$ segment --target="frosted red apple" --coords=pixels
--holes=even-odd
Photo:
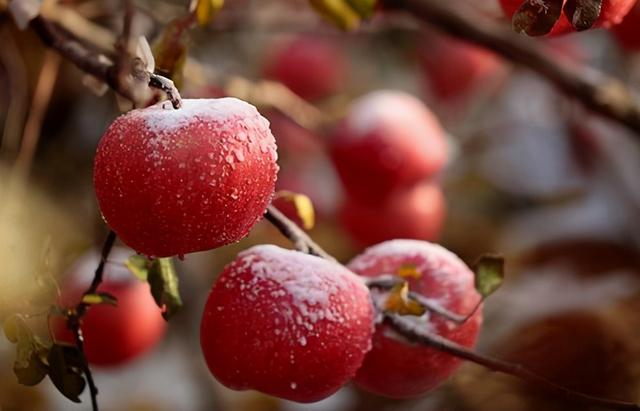
[[[267,58],[264,71],[266,77],[279,81],[301,97],[308,100],[313,100],[325,97],[340,90],[346,82],[348,68],[346,59],[342,51],[337,44],[321,37],[307,35],[292,39],[276,48],[275,52]]]
[[[252,105],[234,98],[214,99],[184,99],[182,108],[175,110],[166,101],[145,109],[134,110],[117,118],[108,129],[99,144],[94,162],[94,182],[98,204],[107,223],[125,243],[138,252],[155,257],[178,255],[210,249],[240,240],[262,216],[273,194],[278,167],[275,142],[267,122]]]
[[[230,388],[238,390],[254,389],[275,396],[299,402],[317,401],[335,392],[354,375],[370,347],[373,328],[373,310],[368,291],[361,279],[339,264],[313,256],[269,245],[262,245],[245,250],[225,269],[216,282],[208,298],[201,323],[201,346],[209,368],[218,381]]]
[[[603,0],[600,16],[593,26],[593,28],[609,28],[620,23],[636,2],[636,0]],[[554,35],[572,32],[576,30],[572,26],[570,21],[563,12],[549,34]],[[510,19],[520,7],[525,0],[499,0],[505,15]],[[567,2],[567,0],[563,0],[563,4]]]
[[[430,183],[421,183],[414,186],[396,191],[386,199],[375,205],[363,203],[348,197],[339,212],[339,220],[344,228],[356,242],[362,245],[371,245],[384,241],[399,238],[427,240],[434,240],[438,238],[443,227],[446,214],[446,206],[444,196],[441,190],[437,185]]]
[[[456,255],[438,245],[422,241],[408,240],[393,240],[370,247],[362,254],[354,258],[347,266],[352,271],[365,277],[373,277],[385,274],[397,274],[401,268],[413,267],[421,278],[407,277],[411,291],[417,292],[455,313],[464,314],[470,313],[481,298],[474,288],[474,274]],[[428,347],[409,342],[385,325],[379,325],[376,329],[371,350],[365,357],[364,361],[355,378],[355,382],[365,390],[390,398],[410,398],[426,393],[447,379],[461,365],[461,359]],[[464,346],[471,347],[475,344],[481,325],[481,312],[479,309],[468,321],[461,325],[455,324],[435,314],[428,312],[420,317],[413,317],[416,327],[439,335]],[[374,299],[384,298],[380,295],[374,295]]]
[[[440,171],[446,162],[447,152],[445,133],[436,117],[416,98],[403,92],[383,90],[371,93],[360,98],[353,103],[347,116],[337,128],[331,142],[330,152],[334,163],[347,192],[361,202],[375,204],[385,198],[397,187],[411,185]]]
[[[98,292],[106,292],[117,298],[117,306],[103,304],[91,306],[82,320],[81,328],[84,338],[84,348],[88,361],[92,364],[105,367],[123,365],[150,351],[163,337],[167,325],[162,317],[162,313],[152,297],[148,283],[139,281],[125,271],[123,264],[120,269],[108,263],[105,270],[105,281],[98,287]],[[88,285],[80,272],[76,272],[63,288],[63,292],[59,300],[61,306],[71,308],[77,305]],[[53,335],[57,341],[75,344],[74,337],[62,316],[54,316],[50,323]],[[91,260],[97,263],[97,257]],[[79,266],[86,268],[86,263]],[[95,269],[95,264],[90,268]]]

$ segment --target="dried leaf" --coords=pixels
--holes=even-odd
[[[519,33],[524,33],[530,36],[540,36],[548,34],[553,28],[560,17],[562,12],[563,0],[525,0],[521,6],[513,16],[512,21],[513,29]]]
[[[368,19],[373,16],[377,0],[347,0],[347,2],[352,9],[363,19]]]
[[[313,8],[317,10],[319,14],[329,21],[342,29],[347,31],[354,30],[359,26],[360,21],[360,17],[356,11],[350,7],[346,0],[309,0]]]
[[[564,12],[574,28],[578,31],[582,31],[592,28],[600,16],[602,9],[603,0],[567,0],[564,7]]]
[[[390,290],[384,306],[385,311],[396,313],[402,315],[409,315],[420,316],[425,313],[426,309],[419,303],[409,297],[409,286],[407,282],[403,282],[396,285]]]
[[[276,198],[281,198],[291,203],[294,207],[297,215],[301,221],[304,229],[308,230],[312,229],[315,223],[315,213],[312,201],[306,195],[285,190],[276,192]]]
[[[224,5],[224,0],[192,0],[190,8],[195,13],[197,22],[200,26],[204,26],[210,23],[213,19],[220,11]]]
[[[83,391],[85,387],[85,383],[80,366],[79,353],[72,347],[55,344],[51,348],[47,357],[49,365],[49,377],[60,393],[72,401],[77,403],[81,402],[79,396]]]
[[[398,269],[396,273],[399,276],[403,278],[412,278],[417,279],[421,278],[421,274],[422,275],[415,264],[402,264]]]

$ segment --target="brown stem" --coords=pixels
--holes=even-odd
[[[405,316],[385,312],[385,322],[401,335],[410,341],[431,347],[435,349],[483,366],[491,370],[507,374],[543,388],[559,396],[588,405],[595,405],[606,408],[620,410],[640,410],[640,406],[635,403],[596,397],[561,386],[527,369],[521,365],[489,357],[469,349],[452,341],[435,334],[429,333],[416,329],[413,323]]]
[[[579,66],[554,55],[531,39],[519,35],[486,17],[451,5],[440,0],[381,0],[382,5],[390,9],[404,10],[423,22],[429,23],[450,35],[486,48],[511,61],[521,64],[535,71],[551,82],[568,96],[573,97],[592,110],[618,122],[636,132],[635,139],[640,138],[640,105],[623,83],[593,69]]]
[[[67,319],[67,326],[73,333],[82,364],[82,368],[89,387],[93,411],[98,411],[98,407],[97,400],[98,390],[96,385],[84,351],[84,342],[81,327],[81,322],[82,318],[86,313],[89,305],[81,300],[76,306],[72,313]],[[99,263],[95,271],[93,279],[90,285],[83,295],[95,294],[103,279],[105,265],[116,239],[116,235],[114,231],[110,230],[104,243],[102,249]]]
[[[155,88],[159,89],[165,93],[171,102],[174,109],[179,109],[182,105],[182,101],[181,96],[173,81],[163,76],[157,74],[149,73],[149,86]]]
[[[272,224],[286,237],[291,240],[297,250],[302,252],[312,254],[332,261],[336,261],[332,256],[325,251],[316,243],[294,222],[289,219],[276,208],[272,205],[269,205],[264,215],[267,220]]]

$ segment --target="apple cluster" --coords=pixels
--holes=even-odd
[[[413,344],[376,319],[383,309],[390,292],[369,293],[363,278],[402,273],[408,267],[412,267],[413,276],[408,281],[412,290],[454,312],[470,314],[481,299],[474,287],[473,272],[456,256],[439,245],[417,240],[393,240],[372,246],[345,266],[319,257],[270,245],[258,245],[242,252],[224,270],[215,283],[208,298],[201,323],[201,345],[207,365],[216,379],[228,387],[238,390],[254,389],[275,396],[299,402],[314,402],[329,396],[351,380],[363,389],[379,395],[394,398],[412,398],[426,393],[449,377],[459,366],[461,360],[431,348]],[[478,309],[464,324],[457,324],[428,312],[420,316],[409,316],[416,327],[442,336],[465,346],[473,346],[480,330],[481,314]]]
[[[201,320],[200,342],[206,363],[217,380],[235,390],[253,389],[292,401],[311,402],[325,398],[350,381],[371,392],[393,398],[408,398],[426,393],[447,378],[460,364],[455,358],[407,340],[381,321],[393,295],[393,290],[369,290],[365,278],[393,275],[404,281],[412,290],[453,313],[470,314],[480,301],[471,270],[454,254],[435,244],[417,240],[391,240],[370,247],[345,266],[335,261],[270,245],[255,246],[240,253],[217,278],[210,293]],[[250,105],[234,98],[183,100],[183,107],[176,110],[162,103],[122,115],[108,128],[97,149],[94,179],[98,203],[106,221],[126,245],[147,256],[162,257],[214,248],[241,239],[262,215],[273,194],[278,167],[275,143],[267,121]],[[332,152],[342,178],[354,197],[344,213],[352,219],[365,241],[411,234],[418,238],[436,235],[444,210],[441,191],[432,183],[422,181],[438,172],[447,158],[443,133],[435,117],[415,98],[398,92],[379,92],[362,98],[336,132]],[[120,365],[150,350],[162,337],[165,327],[161,313],[150,294],[148,283],[107,275],[96,292],[117,299],[119,305],[100,304],[90,308],[81,325],[88,362],[104,366]],[[465,346],[473,346],[480,330],[481,316],[479,309],[461,325],[429,311],[407,316],[418,330],[435,333]],[[59,305],[73,309],[82,298],[83,282],[65,288]],[[377,220],[372,209],[377,204],[404,224],[399,232]],[[64,316],[51,323],[52,334],[59,341],[73,343],[74,336],[67,330]],[[403,213],[407,206],[416,211],[412,218]],[[382,226],[377,231],[366,226]]]
[[[381,90],[364,95],[352,103],[347,115],[334,131],[330,144],[330,154],[346,192],[346,198],[339,214],[342,224],[357,242],[363,245],[370,245],[396,238],[408,238],[431,241],[436,239],[441,231],[446,212],[444,196],[435,179],[447,161],[447,145],[445,132],[434,114],[417,98],[400,91]]]

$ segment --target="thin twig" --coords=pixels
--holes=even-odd
[[[493,371],[504,373],[544,388],[548,391],[562,397],[588,405],[595,405],[611,409],[622,410],[640,410],[640,406],[635,403],[596,397],[561,386],[527,369],[521,365],[489,357],[435,334],[425,332],[416,328],[410,319],[405,316],[385,312],[385,322],[398,333],[410,341],[431,347],[435,349],[483,366]]]
[[[269,205],[264,215],[267,220],[271,223],[286,237],[292,242],[297,250],[324,258],[335,262],[335,259],[310,238],[297,224],[289,219],[276,208],[272,205]]]
[[[90,393],[93,411],[98,411],[98,405],[97,400],[98,390],[96,385],[84,351],[84,341],[81,326],[82,317],[86,314],[89,304],[87,304],[81,299],[67,319],[67,325],[74,335],[76,346],[80,356],[83,372],[87,381]],[[98,265],[95,271],[93,279],[90,285],[84,293],[83,297],[87,295],[95,293],[103,280],[104,271],[105,265],[110,254],[116,239],[116,235],[114,231],[110,230],[103,245]]]
[[[640,139],[640,104],[623,83],[596,70],[573,63],[552,53],[532,39],[522,36],[484,16],[440,0],[382,0],[383,5],[389,9],[404,10],[418,19],[430,24],[444,32],[467,42],[471,42],[488,49],[507,59],[525,66],[535,71],[557,86],[565,94],[576,99],[590,109],[614,120],[636,132],[635,138]]]

